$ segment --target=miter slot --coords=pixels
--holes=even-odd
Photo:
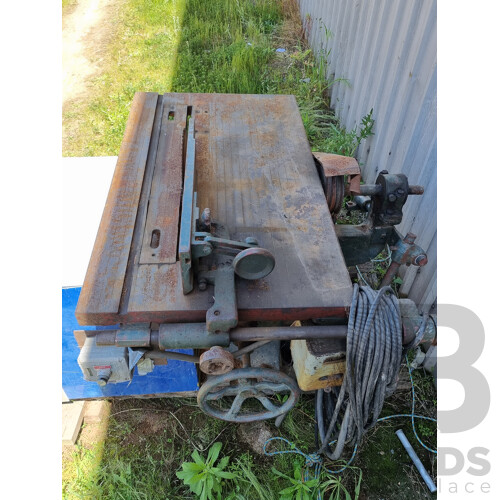
[[[183,133],[183,152],[182,165],[183,171],[182,169],[183,178],[185,174],[186,158],[186,157],[188,141],[188,137],[189,121],[192,115],[192,111],[193,107],[191,106],[187,106],[186,109],[186,118],[185,125]]]
[[[175,264],[177,259],[177,252],[180,206],[182,191],[182,180],[183,134],[186,121],[186,106],[173,108],[165,107],[163,111],[159,142],[149,199],[148,210],[140,258],[140,264]]]
[[[151,248],[155,249],[158,248],[160,240],[160,236],[161,234],[160,230],[156,229],[152,232],[151,242],[150,244]]]

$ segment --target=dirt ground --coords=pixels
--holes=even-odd
[[[90,77],[95,76],[100,71],[100,63],[108,42],[112,34],[113,25],[107,21],[118,8],[120,0],[79,0],[73,4],[69,5],[63,12],[62,26],[63,30],[62,35],[63,97],[63,107],[71,100],[83,97],[87,91]]]

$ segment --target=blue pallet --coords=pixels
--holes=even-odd
[[[85,381],[77,361],[80,350],[73,334],[73,330],[113,329],[117,326],[104,327],[80,326],[75,317],[75,310],[82,287],[62,288],[62,386],[68,398],[72,400],[95,398],[104,398],[118,396],[137,396],[197,391],[199,387],[196,368],[194,364],[175,360],[169,360],[168,364],[156,366],[150,374],[139,376],[135,370],[132,382],[110,384],[101,388],[97,383]],[[176,352],[194,354],[192,349],[178,349]]]

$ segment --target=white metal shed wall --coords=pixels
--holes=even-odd
[[[298,0],[304,27],[310,44],[318,57],[322,52],[327,59],[329,75],[336,79],[346,79],[348,83],[340,81],[332,84],[331,103],[345,128],[352,129],[372,108],[375,121],[374,135],[362,143],[356,156],[361,165],[364,181],[373,183],[379,171],[386,169],[392,173],[405,173],[411,183],[425,186],[425,195],[410,197],[404,208],[404,220],[397,228],[405,235],[409,230],[417,235],[417,243],[429,253],[429,263],[419,271],[413,266],[404,270],[404,282],[400,291],[425,307],[431,305],[436,300],[436,257],[437,203],[436,140],[437,136],[436,113],[437,65],[436,30],[436,0]]]

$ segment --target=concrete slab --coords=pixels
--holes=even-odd
[[[81,426],[83,419],[85,402],[81,401],[75,401],[77,402],[63,403],[62,406],[62,441],[63,445],[75,445]]]
[[[110,404],[108,401],[87,401],[85,405],[84,414],[84,420],[86,424],[90,424],[99,423],[109,414]]]

